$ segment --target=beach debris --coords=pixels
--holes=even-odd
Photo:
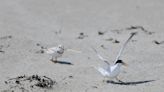
[[[146,34],[151,35],[155,33],[156,32],[151,32],[147,30],[142,26],[138,25],[134,25],[136,26],[125,27],[127,28],[115,29],[111,30],[111,32],[117,32],[115,33],[119,34],[124,31],[129,30],[135,30],[140,31],[141,30],[142,31]],[[138,28],[139,30],[137,30]]]
[[[144,27],[142,26],[131,26],[126,28],[127,30],[140,29],[144,31],[145,30],[146,31]]]
[[[1,40],[5,39],[3,40],[9,39],[13,38],[11,37],[13,36],[10,35],[6,36],[0,37]]]
[[[38,46],[42,49],[46,49],[47,47],[44,46],[39,43],[37,43],[36,46]]]
[[[160,41],[160,42],[156,40],[153,41],[153,42],[158,45],[163,44],[164,44],[164,41]]]
[[[11,46],[9,45],[0,45],[0,53],[3,53],[4,55],[5,51],[4,52],[3,48],[7,48]]]
[[[72,79],[74,77],[72,75],[68,76],[68,77]]]
[[[41,44],[39,43],[37,43],[36,46],[41,46]]]
[[[85,39],[83,38],[88,37],[88,35],[85,35],[82,31],[77,38],[80,39]]]
[[[109,31],[98,31],[98,35],[103,35],[107,32]]]
[[[103,48],[104,49],[108,49],[103,45],[99,46]]]
[[[0,53],[4,53],[6,52],[0,49]]]
[[[39,50],[34,53],[40,54],[44,54],[45,53],[45,49],[48,49],[44,46],[43,46],[39,43],[37,43],[36,46],[40,47],[40,50]]]
[[[56,36],[57,35],[62,33],[62,29],[58,29],[60,30],[55,31]]]
[[[41,49],[37,51],[35,52],[41,54],[45,53],[44,50]]]
[[[5,81],[4,81],[6,85],[8,85],[10,90],[18,89],[21,90],[27,90],[32,89],[38,87],[38,88],[47,89],[52,88],[54,84],[58,83],[57,82],[46,76],[40,76],[36,74],[37,75],[25,76],[27,75],[18,76],[14,78],[11,78]]]
[[[121,42],[116,39],[110,38],[104,40],[108,41],[112,41],[114,43],[119,43]]]
[[[129,30],[139,29],[145,33],[149,35],[151,35],[155,32],[150,32],[147,30],[142,26],[131,26],[124,29]]]
[[[113,43],[120,43],[120,41],[116,40],[114,40]]]
[[[99,35],[104,35],[104,32],[99,31],[98,34]]]

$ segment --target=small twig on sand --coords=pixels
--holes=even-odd
[[[126,30],[132,30],[137,29],[141,29],[141,31],[145,32],[145,33],[150,35],[154,33],[155,32],[150,32],[147,30],[142,26],[129,26],[131,27],[127,27]]]
[[[154,40],[153,42],[158,45],[163,44],[164,44],[164,41],[159,42],[159,41]]]

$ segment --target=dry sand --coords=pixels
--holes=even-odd
[[[19,84],[14,88],[10,85],[5,83],[6,80],[19,76],[25,75],[29,76],[33,75],[46,76],[57,82],[51,89],[35,87],[31,89],[27,88],[25,92],[72,92],[121,92],[160,92],[164,91],[164,45],[162,41],[164,40],[164,19],[164,0],[0,0],[0,73],[0,91],[5,92],[22,92],[23,89],[19,88]],[[130,33],[135,31],[139,32],[138,33],[127,46],[121,58],[125,62],[129,64],[129,68],[121,68],[125,71],[120,74],[121,79],[126,82],[133,82],[131,83],[150,80],[155,80],[155,81],[133,85],[122,85],[103,82],[104,78],[92,67],[104,65],[96,56],[91,47],[95,47],[101,54],[109,59],[110,63],[115,59],[119,49],[128,37]],[[55,64],[50,61],[50,57],[44,53],[41,52],[41,46],[46,47],[51,47],[59,44],[63,44],[66,48],[70,48],[80,50],[84,53],[81,54],[69,52],[65,52],[63,56],[58,60],[63,61],[70,62],[74,65],[62,64]],[[142,27],[137,29],[131,26],[139,26]],[[79,34],[85,33],[79,39]]]

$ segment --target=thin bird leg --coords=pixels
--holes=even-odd
[[[103,82],[106,82],[111,81],[109,78],[104,77]]]
[[[57,63],[57,57],[55,57],[55,60],[52,61],[55,63]]]
[[[55,61],[52,55],[52,58],[50,60],[55,63],[57,63],[57,57],[55,57]]]
[[[53,55],[52,58],[51,57],[50,61],[53,61]]]
[[[118,76],[116,78],[117,81],[123,83],[123,80],[122,82]]]

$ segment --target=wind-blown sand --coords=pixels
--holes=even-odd
[[[162,92],[164,89],[164,41],[164,20],[164,0],[89,0],[1,0],[0,3],[0,72],[0,91],[5,92],[12,92],[10,91],[19,92],[41,92],[113,92]],[[98,52],[109,60],[111,64],[112,64],[120,48],[129,36],[131,32],[139,32],[130,42],[127,46],[121,58],[125,62],[129,64],[129,68],[122,67],[122,72],[119,77],[127,84],[121,84],[113,82],[107,83],[103,81],[104,77],[93,68],[98,66],[102,66],[103,62],[99,60],[95,53],[91,47],[96,48]],[[52,88],[44,88],[36,87],[23,89],[25,84],[16,84],[15,82],[6,84],[5,81],[9,81],[8,79],[24,75],[29,76],[35,75],[46,76],[56,81]],[[62,62],[67,62],[72,64],[59,63],[55,64],[50,61],[50,56],[49,56],[43,52],[42,48],[47,47],[52,47],[57,45],[62,43],[65,47],[82,51],[82,53],[65,52],[63,56],[58,59]],[[145,82],[150,80],[152,82]],[[24,83],[28,82],[20,82]]]

